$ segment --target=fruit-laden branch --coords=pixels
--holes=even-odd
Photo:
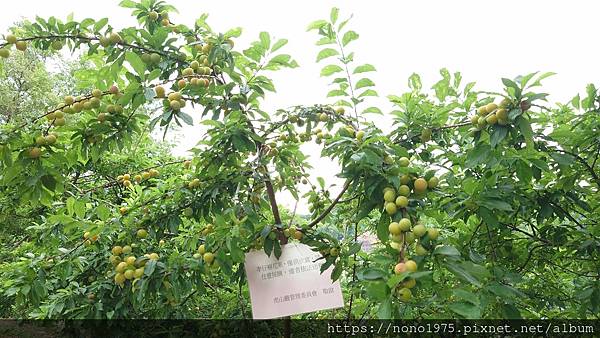
[[[342,190],[341,191],[328,208],[321,214],[307,225],[309,228],[314,226],[320,222],[322,220],[332,211],[335,206],[340,200],[349,187],[352,181],[352,178],[345,183]]]
[[[16,41],[24,41],[24,42],[37,40],[50,39],[70,39],[83,41],[87,42],[96,41],[100,41],[100,37],[93,37],[81,35],[74,35],[67,34],[63,35],[58,35],[36,36],[19,39]],[[174,59],[178,59],[174,57],[163,51],[150,49],[142,46],[134,45],[121,41],[114,44],[133,49],[144,51],[150,53],[156,53],[163,56]],[[7,42],[0,44],[0,48],[4,47],[11,44]]]
[[[138,171],[133,173],[134,174],[140,174],[144,172],[149,170],[154,169],[165,166],[182,163],[186,161],[187,160],[178,160],[180,161],[167,162],[167,163],[155,165]],[[110,180],[110,181],[104,184],[96,186],[81,192],[86,193],[99,189],[103,188],[107,188],[122,183],[118,181],[120,180]],[[85,176],[88,177],[90,176]]]
[[[11,133],[23,128],[29,124],[29,123],[33,123],[49,115],[65,108],[69,107],[71,105],[65,104],[62,105],[56,108],[34,118],[28,121],[26,121],[12,130]],[[73,101],[73,104],[88,100],[94,97],[95,96],[91,93],[87,95]],[[113,94],[108,91],[103,91],[105,92],[102,92],[100,97]]]

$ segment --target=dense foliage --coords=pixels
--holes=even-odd
[[[256,249],[278,256],[287,241],[303,242],[322,254],[323,269],[333,266],[333,278],[341,281],[347,306],[342,309],[298,316],[347,318],[525,318],[558,317],[597,318],[600,309],[599,214],[600,95],[594,84],[565,104],[549,105],[539,83],[553,73],[537,73],[502,79],[496,92],[476,90],[475,83],[463,83],[460,74],[441,69],[441,79],[426,91],[417,73],[408,78],[409,92],[386,96],[395,106],[393,131],[387,135],[374,123],[384,112],[369,101],[379,95],[368,75],[377,70],[373,65],[360,63],[351,48],[358,36],[334,7],[328,19],[312,22],[307,29],[318,34],[317,62],[324,64],[320,76],[330,79],[333,102],[263,111],[260,104],[276,89],[268,73],[299,66],[291,56],[280,52],[288,40],[273,40],[265,31],[247,48],[233,46],[242,29],[238,27],[221,34],[212,30],[203,15],[190,27],[168,19],[174,8],[157,0],[122,1],[120,6],[131,9],[138,25],[117,30],[107,19],[61,20],[53,17],[26,22],[6,34],[0,45],[0,219],[3,246],[0,250],[0,316],[24,318],[249,318],[249,299],[243,267],[244,253]],[[183,124],[194,124],[193,114],[208,131],[188,158],[177,158],[149,135],[155,130],[165,135]],[[340,164],[343,187],[334,187],[305,173],[310,163],[299,145],[309,142],[320,144],[322,159]],[[60,76],[46,72],[47,58],[65,51],[82,51],[81,60]],[[285,191],[309,204],[311,215],[298,215],[277,205],[276,192]],[[362,241],[370,235],[377,239],[367,251]]]

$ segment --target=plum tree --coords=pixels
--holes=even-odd
[[[485,91],[461,82],[461,75],[444,69],[429,94],[416,73],[409,78],[409,92],[387,97],[393,106],[391,132],[382,132],[372,114],[386,114],[372,103],[378,94],[369,75],[377,70],[350,49],[358,36],[334,8],[329,19],[311,22],[308,29],[318,33],[320,74],[330,80],[329,102],[267,110],[263,104],[276,89],[269,73],[299,66],[292,56],[280,52],[287,42],[264,32],[245,47],[233,42],[242,32],[236,28],[217,34],[202,16],[190,26],[170,20],[172,7],[161,1],[123,1],[121,5],[132,10],[137,25],[123,29],[110,25],[108,19],[73,21],[37,18],[35,23],[25,22],[0,42],[1,65],[33,53],[11,53],[10,49],[46,49],[49,55],[66,46],[99,69],[82,72],[75,85],[55,95],[52,104],[40,103],[34,116],[19,124],[1,115],[0,144],[0,196],[3,205],[20,205],[15,216],[0,207],[0,221],[25,218],[24,242],[8,254],[0,276],[10,307],[30,317],[139,318],[217,316],[211,308],[223,309],[223,316],[239,316],[248,310],[244,270],[245,254],[255,249],[279,258],[286,243],[306,243],[352,299],[335,317],[515,317],[564,313],[594,316],[598,311],[597,248],[598,129],[599,93],[594,85],[565,105],[541,104],[546,94],[536,92],[546,74],[530,74],[500,81],[501,88]],[[152,135],[166,135],[182,124],[202,125],[202,138],[185,159],[168,154],[167,145],[153,141]],[[308,155],[321,158],[340,167],[336,184],[311,176]],[[281,196],[288,196],[308,206],[308,214],[282,207]],[[320,150],[306,154],[307,144]],[[368,246],[361,240],[375,236]]]

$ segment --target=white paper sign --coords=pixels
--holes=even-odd
[[[245,259],[245,269],[248,281],[252,307],[253,319],[270,319],[320,310],[343,307],[344,303],[339,282],[332,283],[331,279],[332,267],[320,274],[320,268],[324,260],[314,261],[322,257],[318,252],[314,252],[306,245],[297,243],[283,245],[280,259],[278,260],[273,253],[269,258],[263,251],[253,251],[246,254]]]

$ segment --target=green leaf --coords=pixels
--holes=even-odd
[[[309,31],[316,29],[320,29],[321,28],[325,25],[327,25],[327,21],[323,20],[317,20],[312,22],[308,25],[306,30]]]
[[[241,27],[237,27],[230,29],[224,33],[223,37],[226,39],[233,37],[237,37],[241,36],[242,30],[242,28]]]
[[[369,107],[362,111],[362,114],[366,114],[369,113],[383,115],[383,113],[379,108],[375,107]]]
[[[334,6],[331,10],[330,15],[330,19],[332,24],[335,24],[338,18],[339,10],[339,8],[335,7]]]
[[[343,71],[343,70],[340,66],[336,65],[326,65],[321,71],[320,76],[329,76],[335,73]]]
[[[339,53],[338,51],[332,48],[325,48],[318,53],[316,61],[319,62],[319,61],[332,56],[338,55]]]
[[[377,311],[377,315],[378,319],[391,319],[392,315],[392,300],[391,298],[387,298],[386,300],[381,303]]]
[[[496,147],[507,135],[508,133],[508,128],[507,128],[503,126],[495,125],[492,132],[490,136],[490,143],[492,148]]]
[[[368,267],[358,271],[357,274],[357,278],[360,280],[366,280],[370,281],[382,279],[386,274],[385,272],[381,270],[376,268],[372,268]]]
[[[135,53],[130,51],[126,51],[125,54],[125,58],[127,61],[141,78],[144,78],[144,72],[145,74],[146,67],[144,63],[139,56]]]
[[[365,64],[356,67],[353,72],[353,74],[368,72],[376,71],[376,69],[373,65],[369,64]]]
[[[131,0],[124,0],[119,3],[120,8],[121,7],[128,8],[136,8],[137,4],[137,3]]]
[[[497,217],[488,209],[484,207],[480,207],[478,210],[479,215],[486,224],[492,227],[498,227],[499,223]]]
[[[381,302],[388,298],[390,293],[390,289],[389,289],[384,281],[376,281],[372,282],[370,281],[366,287],[366,292],[369,298],[375,301]]]
[[[350,43],[350,42],[359,38],[359,36],[356,32],[352,31],[347,31],[344,35],[342,39],[342,45],[345,46]]]
[[[477,319],[481,317],[481,309],[477,306],[471,303],[463,302],[459,302],[448,305],[449,309],[465,318],[470,319]]]
[[[344,96],[348,96],[348,94],[342,90],[332,90],[328,92],[327,97],[333,97]]]
[[[542,80],[551,76],[556,75],[556,73],[552,72],[546,72],[538,77],[533,84],[532,84],[527,88],[537,86],[541,86],[541,82]]]
[[[269,50],[270,46],[270,36],[268,32],[261,32],[259,35],[261,45],[265,50]]]
[[[288,40],[286,39],[279,39],[278,41],[274,43],[271,49],[271,52],[274,52],[286,45],[288,42]]]
[[[369,79],[367,78],[362,78],[356,83],[355,88],[355,89],[359,89],[365,87],[370,87],[375,86],[375,83]]]
[[[533,176],[533,172],[531,168],[528,164],[521,160],[517,160],[515,164],[516,168],[516,173],[519,180],[525,183],[530,183]]]
[[[526,141],[527,147],[529,149],[533,149],[534,146],[533,141],[533,131],[530,122],[522,116],[519,116],[515,121],[515,123],[523,135]]]
[[[447,245],[443,245],[435,248],[433,252],[434,255],[455,256],[460,256],[460,252],[453,246]]]
[[[375,90],[371,89],[367,89],[358,95],[358,98],[364,97],[373,96],[377,97],[378,95],[378,94]]]

